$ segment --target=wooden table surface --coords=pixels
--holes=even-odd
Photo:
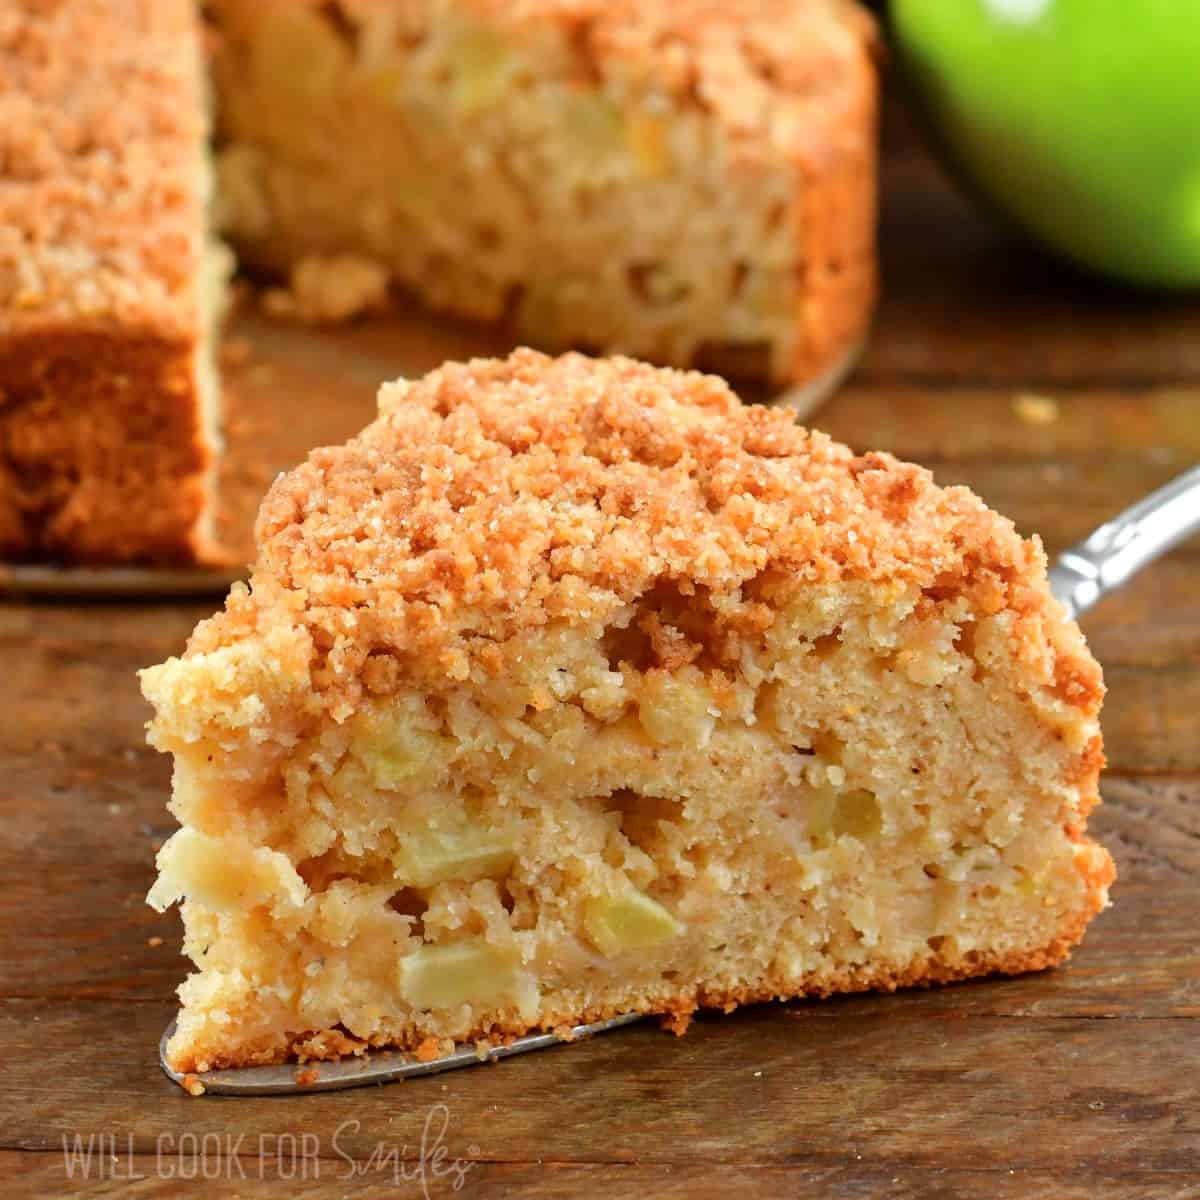
[[[176,651],[213,600],[0,604],[5,709],[0,730],[0,1171],[5,1195],[175,1195],[192,1187],[217,1196],[493,1196],[1200,1197],[1200,546],[1190,544],[1099,607],[1083,623],[1109,681],[1105,723],[1110,764],[1094,826],[1120,867],[1113,903],[1063,970],[925,992],[762,1007],[702,1019],[680,1040],[650,1024],[496,1065],[374,1089],[287,1099],[188,1098],[159,1073],[156,1046],[184,972],[177,918],[145,907],[155,846],[168,835],[169,762],[145,748],[135,670]],[[932,466],[942,481],[964,481],[1055,551],[1200,458],[1200,302],[1141,298],[1065,274],[979,222],[904,138],[887,153],[882,239],[887,292],[861,369],[814,422],[859,448],[882,447]],[[311,335],[242,318],[232,359],[231,538],[268,477],[316,442],[339,439],[368,419],[378,377],[487,339],[392,318],[342,333]],[[1017,419],[1013,398],[1029,390],[1058,400],[1058,419],[1040,426]]]

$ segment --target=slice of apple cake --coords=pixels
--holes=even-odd
[[[174,812],[183,826],[161,849],[151,904],[182,902],[186,950],[199,968],[181,988],[182,1010],[169,1056],[178,1070],[342,1055],[369,1046],[421,1047],[504,1037],[634,1011],[664,1014],[680,1029],[696,1008],[1040,969],[1061,961],[1105,902],[1113,863],[1083,832],[1101,764],[1099,668],[1047,589],[1043,551],[965,489],[936,487],[927,471],[881,454],[856,455],[777,410],[742,406],[721,380],[636,363],[519,351],[506,360],[447,365],[419,382],[384,386],[379,419],[344,447],[321,449],[274,485],[260,512],[255,575],[195,632],[185,655],[143,672],[154,745],[175,755]]]

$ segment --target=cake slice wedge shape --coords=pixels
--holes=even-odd
[[[143,672],[152,744],[175,755],[173,811],[182,827],[161,849],[151,904],[182,903],[186,951],[194,961],[168,1057],[178,1071],[341,1056],[381,1045],[433,1051],[636,1012],[661,1014],[679,1031],[696,1008],[941,982],[1058,964],[1105,905],[1113,862],[1084,832],[1101,765],[1101,670],[1047,588],[1043,550],[965,489],[937,487],[927,471],[880,453],[857,455],[779,410],[742,405],[721,380],[618,359],[550,358],[523,349],[506,359],[446,365],[420,381],[384,386],[377,420],[345,446],[322,449],[272,487],[259,514],[254,577],[195,631],[184,655]]]

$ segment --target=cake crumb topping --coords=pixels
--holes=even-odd
[[[204,243],[203,189],[196,184],[205,169],[201,151],[206,133],[201,53],[180,51],[194,43],[195,15],[189,5],[143,0],[94,0],[48,3],[43,0],[17,0],[0,15],[0,333],[63,321],[146,323],[149,328],[188,334],[196,316],[195,278]]]
[[[705,588],[715,605],[747,605],[771,580],[892,582],[925,588],[933,598],[962,594],[978,612],[1039,613],[1049,602],[1042,550],[963,487],[938,487],[927,470],[876,452],[858,455],[822,434],[797,425],[790,411],[742,404],[722,380],[701,374],[652,367],[627,359],[551,358],[523,348],[507,358],[446,365],[419,381],[385,385],[378,420],[344,446],[315,450],[304,464],[278,479],[263,503],[257,527],[259,555],[250,590],[235,588],[224,613],[198,627],[190,651],[200,653],[280,623],[306,630],[328,670],[315,678],[318,689],[373,673],[366,664],[378,654],[403,658],[407,671],[437,670],[461,678],[499,642],[553,621],[603,622],[618,608],[666,581],[686,592]]]

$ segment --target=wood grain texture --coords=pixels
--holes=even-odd
[[[834,1019],[818,1006],[759,1006],[698,1020],[687,1036],[677,1039],[649,1023],[497,1065],[364,1091],[321,1093],[294,1100],[210,1097],[197,1104],[160,1074],[147,1080],[146,1045],[155,1041],[170,1012],[168,1003],[0,1001],[0,1031],[16,1053],[8,1055],[8,1084],[23,1100],[5,1122],[5,1142],[13,1148],[54,1150],[64,1135],[123,1131],[137,1153],[153,1153],[160,1138],[186,1129],[200,1137],[238,1128],[258,1137],[311,1133],[327,1141],[344,1122],[337,1144],[354,1159],[366,1158],[379,1140],[415,1148],[432,1105],[447,1105],[449,1152],[483,1161],[669,1164],[695,1162],[830,1166],[946,1166],[947,1147],[970,1151],[969,1165],[988,1169],[1185,1171],[1192,1166],[1200,1127],[1195,1060],[1200,1047],[1200,1024],[1189,1018],[1118,1020],[921,1013],[902,998],[887,1014],[857,1013],[845,1003]],[[79,1051],[100,1020],[108,1035],[88,1050],[89,1071],[79,1070]],[[1154,1063],[1149,1081],[1130,1070],[1138,1058]]]
[[[1113,901],[1068,965],[1054,972],[925,991],[763,1007],[703,1019],[681,1040],[649,1024],[500,1064],[376,1089],[282,1100],[187,1098],[158,1072],[156,1047],[187,965],[178,955],[179,921],[144,906],[155,848],[169,833],[169,762],[146,749],[135,670],[177,651],[213,601],[0,604],[0,650],[10,699],[0,723],[0,1175],[6,1196],[238,1196],[823,1197],[1200,1200],[1200,545],[1189,544],[1088,614],[1083,626],[1107,673],[1105,726],[1110,765],[1093,825],[1120,867]],[[1200,458],[1200,301],[1137,297],[1063,271],[976,220],[892,119],[883,222],[886,295],[859,373],[812,421],[857,448],[881,447],[930,465],[943,482],[966,482],[1054,550],[1071,543],[1118,509]],[[478,331],[403,312],[343,330],[314,332],[269,324],[247,307],[238,316],[228,361],[231,453],[224,472],[225,535],[241,557],[250,557],[249,525],[263,487],[316,444],[342,440],[370,419],[378,380],[456,355],[502,350]],[[445,1107],[444,1161],[465,1163],[461,1190],[422,1153],[422,1136]],[[1022,423],[1012,401],[1026,390],[1054,397],[1058,418],[1045,426]],[[94,1146],[88,1178],[64,1159],[62,1137]],[[236,1171],[226,1152],[241,1137]]]
[[[545,1161],[540,1164],[475,1163],[465,1177],[461,1194],[475,1200],[503,1200],[517,1195],[533,1200],[570,1200],[581,1195],[609,1200],[721,1200],[748,1195],[824,1200],[834,1195],[852,1200],[951,1200],[955,1197],[986,1196],[991,1200],[1191,1200],[1200,1197],[1200,1184],[1183,1173],[1140,1169],[1106,1173],[1014,1168],[962,1170],[903,1166],[732,1166],[703,1163],[663,1164],[569,1164]],[[150,1198],[219,1193],[225,1184],[233,1195],[248,1200],[288,1195],[299,1200],[334,1195],[373,1200],[423,1196],[417,1163],[410,1159],[401,1168],[348,1164],[339,1159],[320,1159],[292,1168],[291,1158],[260,1158],[244,1147],[234,1166],[214,1180],[180,1178],[191,1162],[166,1145],[162,1154],[128,1154],[123,1143],[103,1178],[95,1165],[86,1186],[89,1197]],[[66,1177],[59,1156],[0,1151],[0,1175],[22,1195],[62,1196]],[[453,1179],[430,1181],[430,1195],[453,1194]]]

